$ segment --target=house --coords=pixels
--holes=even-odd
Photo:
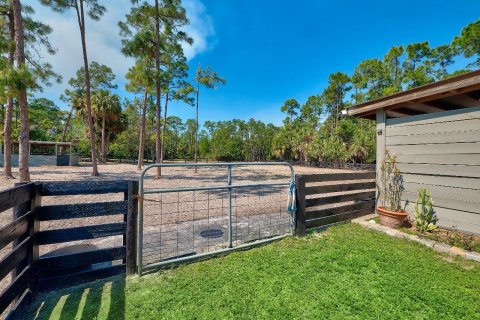
[[[419,188],[426,188],[431,192],[438,220],[437,224],[442,227],[455,229],[480,235],[480,70],[433,83],[350,107],[345,111],[348,115],[376,120],[377,150],[376,157],[377,185],[379,181],[380,165],[385,156],[386,151],[397,157],[398,167],[402,174],[404,190],[402,198],[405,209],[411,213]]]

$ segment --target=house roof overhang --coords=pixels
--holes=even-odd
[[[353,116],[374,119],[377,109],[383,109],[387,111],[387,117],[391,118],[395,118],[442,111],[480,106],[480,69],[472,72],[467,73],[398,93],[352,106],[347,109],[347,114]]]

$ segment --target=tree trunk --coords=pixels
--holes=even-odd
[[[167,124],[167,113],[169,96],[169,92],[167,91],[166,95],[165,104],[163,121],[162,136],[161,145],[162,143],[160,163],[163,163],[164,157],[165,140]],[[168,83],[167,86],[168,88]]]
[[[161,151],[162,147],[161,140],[161,98],[160,67],[160,24],[159,9],[158,0],[155,0],[155,37],[155,61],[157,74],[156,83],[156,116],[157,120],[156,129],[156,160],[157,162],[161,161]],[[157,178],[161,178],[161,167],[157,167],[157,173],[156,171]]]
[[[65,141],[67,132],[68,130],[71,119],[73,112],[73,105],[72,105],[69,113],[67,119],[66,119],[64,128],[62,133],[61,140],[63,142]]]
[[[146,118],[147,98],[148,94],[147,93],[147,88],[145,88],[144,95],[142,110],[140,129],[140,133],[138,157],[138,162],[137,166],[138,170],[141,170],[143,165],[144,159],[145,143],[146,123]]]
[[[65,125],[62,133],[61,140],[63,142],[65,142],[66,136],[69,126],[73,112],[73,103],[70,110],[70,111],[67,118],[65,122]],[[64,153],[66,149],[66,147],[65,146],[61,146],[60,151],[61,149],[61,154],[65,154]]]
[[[105,162],[109,161],[108,160],[108,156],[109,150],[110,138],[111,134],[109,131],[106,135],[105,152]]]
[[[5,110],[4,129],[4,176],[8,178],[13,178],[12,171],[11,155],[12,151],[11,129],[14,104],[13,98],[9,97],[7,101],[6,112]],[[8,14],[9,26],[10,40],[13,42],[15,39],[15,35],[14,18],[12,13]],[[14,67],[15,49],[10,43],[10,46],[8,56],[8,67],[13,68]]]
[[[106,134],[105,130],[106,124],[105,113],[102,118],[101,141],[101,146],[102,162],[105,163],[106,161]]]
[[[26,182],[30,181],[29,164],[29,133],[28,110],[27,92],[26,87],[22,86],[18,91],[18,98],[21,121],[21,129],[19,139],[19,168],[20,182]],[[14,19],[15,29],[16,50],[17,64],[17,68],[20,70],[25,69],[24,35],[23,24],[23,20],[21,12],[21,5],[20,0],[13,0]]]
[[[97,157],[97,151],[95,145],[95,129],[93,123],[91,108],[91,98],[90,77],[86,44],[85,35],[85,24],[84,13],[83,0],[80,0],[80,6],[76,7],[81,36],[83,56],[85,73],[86,96],[87,119],[87,123],[89,130],[89,134],[91,151],[92,163],[92,176],[98,176]]]
[[[198,79],[197,80],[196,100],[196,114],[195,131],[194,140],[195,138],[194,157],[194,162],[197,163],[198,143],[198,129],[199,125],[198,121],[199,109],[199,89],[200,87]],[[197,173],[197,167],[195,167],[195,173]]]

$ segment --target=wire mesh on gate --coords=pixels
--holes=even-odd
[[[211,164],[207,167],[225,167],[230,166],[226,176],[216,177],[206,186],[200,186],[196,187],[187,185],[161,189],[145,188],[141,182],[141,193],[143,201],[140,213],[143,219],[142,234],[138,239],[142,244],[140,250],[142,256],[139,262],[140,267],[152,265],[221,250],[232,247],[258,240],[270,238],[291,233],[292,217],[287,211],[287,199],[290,183],[293,178],[293,169],[289,166],[292,171],[289,180],[255,183],[235,183],[235,176],[232,185],[228,188],[228,183],[232,181],[231,168],[238,166],[245,168],[248,164]],[[195,165],[165,164],[161,167],[190,167]],[[231,231],[231,240],[228,238]]]

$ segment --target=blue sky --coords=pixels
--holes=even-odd
[[[320,93],[326,85],[329,74],[339,71],[351,74],[359,61],[370,58],[381,58],[392,46],[427,40],[433,46],[448,43],[463,27],[479,18],[480,1],[470,0],[454,1],[448,0],[358,1],[318,1],[240,0],[183,0],[192,23],[187,30],[193,36],[195,43],[193,47],[185,49],[193,73],[198,64],[209,65],[227,80],[227,85],[214,90],[202,90],[200,100],[200,121],[255,118],[280,125],[283,115],[279,110],[285,99],[294,98],[302,103],[311,95]],[[91,60],[109,65],[117,73],[118,93],[123,96],[132,96],[124,92],[124,74],[133,61],[123,57],[119,51],[120,43],[116,21],[123,18],[129,7],[130,0],[102,1],[110,9],[100,22],[89,21],[87,27],[87,38]],[[41,8],[37,1],[28,1],[36,10],[38,19],[51,24],[54,29],[51,39],[58,52],[55,57],[47,57],[57,71],[63,75],[64,83],[45,90],[42,95],[58,102],[63,109],[69,108],[57,98],[66,87],[66,82],[82,63],[79,36],[71,16],[54,14],[47,8]],[[194,109],[184,105],[174,104],[170,113],[185,119],[194,117]]]

